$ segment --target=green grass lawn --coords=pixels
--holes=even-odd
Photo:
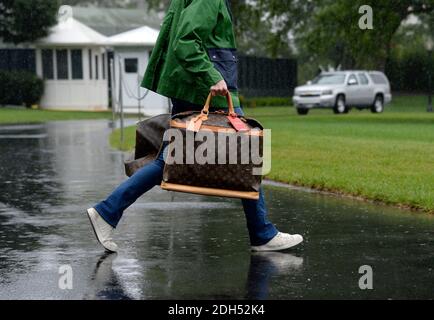
[[[0,124],[27,123],[37,123],[49,121],[72,120],[97,119],[111,119],[112,115],[111,111],[105,112],[89,112],[67,111],[38,110],[34,110],[21,108],[0,108]]]
[[[434,114],[425,113],[427,98],[420,96],[402,96],[396,98],[383,114],[372,114],[367,110],[352,110],[350,114],[337,116],[330,110],[314,110],[307,116],[301,117],[297,115],[294,108],[286,107],[276,107],[245,109],[247,116],[257,118],[267,128],[272,128],[272,172],[268,175],[269,179],[292,184],[347,194],[384,202],[390,204],[420,209],[434,213]],[[135,132],[135,128],[127,128],[124,150],[133,148]],[[119,132],[115,132],[111,138],[112,146],[119,148]]]

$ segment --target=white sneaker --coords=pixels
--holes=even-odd
[[[103,246],[107,251],[112,252],[117,252],[118,246],[113,242],[112,237],[115,229],[104,220],[100,215],[93,207],[87,210],[88,216],[97,239]]]
[[[279,232],[271,241],[264,245],[260,246],[252,246],[252,251],[258,252],[275,251],[280,251],[288,249],[298,245],[299,244],[303,242],[303,238],[301,235],[295,234],[297,235],[292,235],[284,233]]]

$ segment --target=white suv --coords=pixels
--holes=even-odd
[[[374,113],[380,113],[384,111],[384,106],[392,101],[392,96],[389,82],[384,73],[376,71],[350,71],[323,72],[312,81],[309,81],[306,85],[295,88],[293,100],[299,115],[307,115],[310,109],[315,108],[332,108],[336,114],[348,113],[351,107],[355,107],[359,109],[369,108]]]

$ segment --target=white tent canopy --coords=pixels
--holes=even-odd
[[[135,29],[110,37],[108,43],[113,46],[154,46],[158,40],[159,31],[154,29],[146,26]]]
[[[50,34],[46,37],[38,41],[37,44],[41,45],[62,46],[103,46],[108,44],[108,38],[94,30],[85,25],[72,17],[67,19],[67,20],[60,22],[50,30]]]

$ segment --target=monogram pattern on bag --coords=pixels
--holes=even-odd
[[[218,164],[219,155],[224,151],[224,144],[220,144],[216,132],[215,135],[216,147],[215,164],[207,164],[203,165],[195,164],[186,164],[186,129],[178,129],[182,132],[184,141],[183,156],[183,163],[179,164],[166,164],[164,169],[163,182],[190,186],[221,189],[248,192],[259,192],[262,180],[262,176],[257,176],[252,174],[253,168],[263,165],[254,165],[251,158],[248,164],[241,164],[241,145],[239,140],[237,146],[237,164]],[[219,113],[210,113],[208,120],[203,122],[203,125],[214,126],[224,128],[232,128],[232,126],[227,118],[227,115]],[[173,119],[180,124],[187,123],[199,113],[195,113],[190,115],[182,115]],[[262,126],[254,119],[250,119],[242,118],[251,129],[256,128],[263,130]],[[226,159],[229,160],[229,143],[226,141]],[[262,156],[262,137],[259,137],[260,141],[260,152]],[[202,142],[195,142],[195,151]]]

